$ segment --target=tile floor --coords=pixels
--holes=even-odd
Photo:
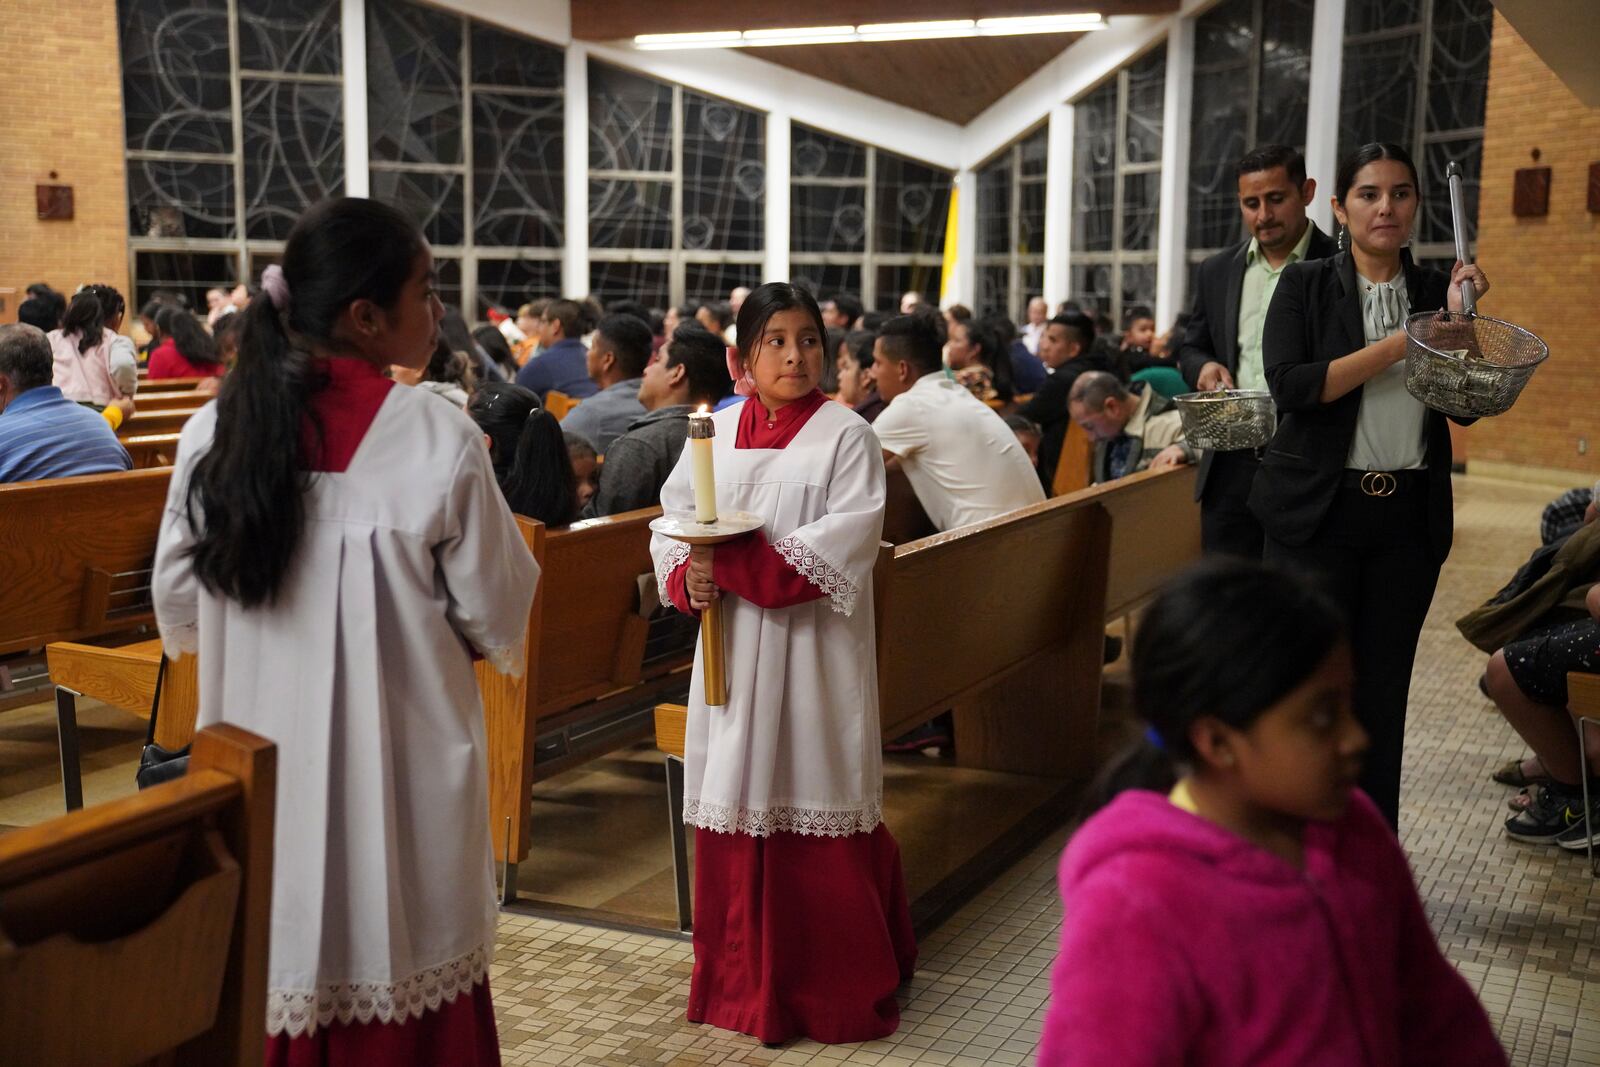
[[[1492,594],[1537,543],[1538,512],[1554,490],[1474,478],[1458,480],[1456,543],[1421,641],[1411,703],[1402,831],[1432,920],[1449,955],[1478,990],[1515,1065],[1600,1065],[1600,883],[1590,879],[1581,856],[1509,842],[1500,831],[1507,791],[1487,781],[1494,766],[1521,752],[1517,740],[1473,686],[1484,659],[1454,632],[1453,620]],[[770,1050],[748,1037],[687,1024],[682,1018],[693,954],[687,941],[505,913],[493,979],[504,1059],[508,1065],[759,1064],[979,1065],[1031,1063],[1048,991],[1048,972],[1060,923],[1053,870],[1069,831],[1057,831],[922,942],[918,975],[902,992],[903,1024],[891,1039],[862,1045],[828,1047],[805,1041]],[[60,812],[53,723],[48,706],[0,716],[0,824],[24,825]],[[86,795],[90,803],[129,791],[143,724],[109,708],[85,707]],[[1117,706],[1119,669],[1112,667],[1108,703]]]
[[[1507,791],[1487,781],[1494,766],[1520,752],[1518,741],[1473,686],[1484,658],[1456,634],[1452,621],[1489,596],[1536,545],[1538,512],[1552,490],[1465,478],[1459,481],[1456,543],[1419,648],[1409,727],[1402,832],[1433,922],[1448,953],[1479,992],[1515,1065],[1600,1065],[1600,883],[1591,880],[1580,856],[1509,842],[1499,830]],[[507,1065],[741,1064],[981,1065],[1031,1063],[1048,992],[1048,971],[1060,922],[1053,869],[1068,832],[1061,829],[924,941],[917,976],[902,992],[903,1026],[887,1040],[852,1046],[826,1046],[804,1041],[769,1050],[750,1038],[685,1023],[682,1015],[693,954],[684,941],[590,928],[509,914],[503,918],[494,984]]]

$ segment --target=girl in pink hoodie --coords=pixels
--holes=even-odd
[[[1404,855],[1372,801],[1354,789],[1367,739],[1351,710],[1352,658],[1333,605],[1297,578],[1251,561],[1207,561],[1178,578],[1155,599],[1140,627],[1131,658],[1136,705],[1148,728],[1145,738],[1108,776],[1108,791],[1131,784],[1078,830],[1062,859],[1058,878],[1066,912],[1038,1063],[1042,1066],[1189,1067],[1395,1067],[1418,1064],[1503,1065],[1507,1060],[1473,991],[1441,953],[1426,918]]]

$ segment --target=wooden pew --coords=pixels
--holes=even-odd
[[[1070,420],[1051,486],[1051,496],[1060,496],[1086,488],[1090,485],[1093,450],[1093,443],[1084,429]]]
[[[543,407],[552,414],[560,421],[580,404],[580,400],[557,390],[551,390],[546,395],[543,401]]]
[[[152,390],[164,390],[193,389],[206,379],[202,377],[189,377],[154,379],[149,379],[147,368],[140,367],[139,372],[139,389],[141,393],[147,389]]]
[[[170,392],[147,393],[142,390],[134,397],[135,414],[191,409],[196,409],[212,398],[198,393],[191,389],[182,391]]]
[[[198,404],[178,409],[151,411],[137,410],[137,397],[135,414],[123,421],[117,432],[118,438],[125,439],[131,437],[175,433],[179,432],[187,421],[199,408]]]
[[[175,432],[163,434],[149,434],[123,438],[121,442],[130,455],[135,470],[153,467],[171,467],[175,461],[180,434]]]
[[[1579,753],[1586,753],[1587,730],[1600,731],[1600,673],[1568,672],[1569,698],[1568,709],[1578,727]],[[1587,851],[1592,876],[1600,878],[1600,862],[1596,861],[1594,849],[1591,844]],[[1586,822],[1590,813],[1589,781],[1585,779],[1584,809]]]
[[[198,735],[188,776],[124,799],[0,836],[0,1026],[7,1062],[65,1067],[110,1067],[147,1063],[256,1067],[263,1063],[274,824],[276,749],[266,741],[235,727],[220,724]]]
[[[669,614],[653,623],[640,612],[655,596],[648,523],[661,513],[659,507],[579,522],[565,530],[547,530],[531,520],[518,519],[541,567],[540,585],[531,612],[520,677],[502,675],[480,662],[478,671],[488,727],[491,825],[499,860],[509,867],[504,889],[508,903],[515,898],[515,865],[528,857],[532,783],[650,735],[651,706],[665,695],[686,689],[693,656],[693,625]]]

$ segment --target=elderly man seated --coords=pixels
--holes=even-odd
[[[20,323],[0,326],[0,483],[114,472],[131,469],[131,459],[105,418],[91,408],[66,399],[53,382],[54,357],[48,337],[35,326]]]
[[[1197,453],[1184,441],[1180,415],[1170,400],[1142,383],[1124,386],[1114,374],[1097,370],[1080,374],[1069,392],[1069,416],[1090,435],[1095,444],[1092,466],[1092,482],[1099,484],[1152,468],[1159,469],[1194,462]]]

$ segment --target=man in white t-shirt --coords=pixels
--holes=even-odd
[[[875,344],[874,365],[880,393],[889,403],[873,424],[889,467],[901,466],[927,515],[940,532],[989,519],[1045,499],[1036,471],[1010,428],[993,410],[945,374],[941,356],[941,337],[938,320],[927,312],[893,318],[883,328]]]

